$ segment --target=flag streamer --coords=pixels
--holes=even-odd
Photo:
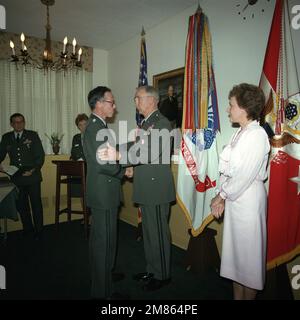
[[[216,87],[213,68],[211,37],[209,30],[208,19],[202,11],[198,9],[195,15],[189,17],[189,27],[186,44],[186,55],[184,85],[183,112],[181,149],[179,156],[177,191],[177,199],[179,204],[182,208],[191,226],[192,235],[196,236],[201,233],[207,224],[213,220],[210,214],[210,203],[212,198],[216,195],[216,191],[218,178],[218,158],[216,142],[216,135],[220,128]]]

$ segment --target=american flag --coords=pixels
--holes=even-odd
[[[140,58],[140,69],[139,74],[138,87],[148,85],[147,68],[147,57],[146,48],[145,33],[144,28],[142,29],[141,38]],[[143,119],[143,117],[136,109],[136,122],[139,127]]]
[[[141,37],[140,58],[140,69],[139,74],[138,87],[148,85],[147,70],[147,57],[146,48],[145,33],[144,28],[142,28]],[[144,117],[139,113],[137,109],[136,110],[136,123],[139,128]],[[138,224],[142,223],[142,215],[141,210],[142,209],[138,208]],[[142,234],[138,234],[137,239],[138,241],[142,236]]]

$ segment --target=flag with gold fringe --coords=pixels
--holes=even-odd
[[[300,93],[299,78],[297,69],[292,35],[290,27],[290,20],[287,0],[277,0],[275,8],[260,82],[260,86],[264,91],[267,102],[262,117],[262,124],[269,135],[272,148],[270,159],[270,172],[268,202],[267,236],[267,259],[268,269],[272,268],[289,261],[300,253]]]
[[[218,157],[216,141],[216,136],[217,132],[220,128],[216,87],[213,66],[211,37],[209,29],[208,19],[199,6],[196,13],[189,18],[189,26],[186,45],[183,112],[181,149],[179,155],[177,190],[177,200],[185,213],[191,227],[191,231],[194,236],[200,234],[208,223],[213,219],[210,213],[210,203],[212,198],[216,195],[216,191],[218,178]]]

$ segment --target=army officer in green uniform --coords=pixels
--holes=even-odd
[[[120,295],[116,298],[117,293],[113,292],[112,283],[112,272],[115,262],[117,242],[117,223],[119,206],[122,198],[121,189],[121,179],[123,178],[125,171],[119,164],[102,164],[98,162],[96,157],[97,149],[102,146],[106,141],[103,136],[110,138],[106,122],[107,118],[113,117],[116,108],[114,98],[110,89],[103,86],[99,86],[88,93],[88,100],[92,113],[88,121],[83,138],[83,148],[87,166],[87,204],[91,209],[92,218],[90,240],[89,247],[90,245],[91,283],[91,296],[96,299],[121,298]],[[102,138],[98,136],[102,134]]]
[[[137,109],[144,117],[139,136],[139,141],[132,146],[131,143],[125,145],[120,145],[118,153],[110,146],[98,152],[99,158],[103,160],[119,160],[120,163],[124,162],[134,164],[133,185],[133,202],[137,203],[140,207],[142,212],[144,248],[146,263],[146,272],[144,272],[134,275],[133,279],[143,283],[143,289],[147,291],[157,290],[169,283],[171,278],[170,263],[171,240],[168,220],[171,202],[175,201],[175,188],[170,165],[170,156],[171,142],[169,138],[166,142],[166,145],[162,145],[161,142],[155,143],[154,135],[163,131],[168,133],[172,130],[171,125],[168,119],[159,112],[158,107],[159,96],[157,90],[151,86],[138,87],[134,98]]]
[[[0,164],[4,159],[8,153],[10,160],[10,164],[20,169],[12,176],[11,180],[19,188],[19,197],[17,203],[18,212],[19,212],[23,226],[24,234],[35,232],[35,238],[40,238],[43,227],[43,209],[41,199],[41,184],[42,178],[41,171],[44,161],[45,154],[39,137],[37,132],[25,129],[25,119],[23,115],[19,113],[15,113],[10,118],[10,124],[14,130],[3,135],[0,144]],[[30,204],[32,211],[32,217],[31,219]]]

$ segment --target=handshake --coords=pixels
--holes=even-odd
[[[125,174],[124,175],[128,178],[132,178],[133,176],[133,167],[127,167],[125,171]]]
[[[121,158],[121,154],[113,147],[108,143],[107,144],[105,148],[99,148],[97,151],[97,159],[100,161],[119,161]],[[132,178],[133,176],[133,167],[127,167],[125,171],[125,176],[128,178]]]

